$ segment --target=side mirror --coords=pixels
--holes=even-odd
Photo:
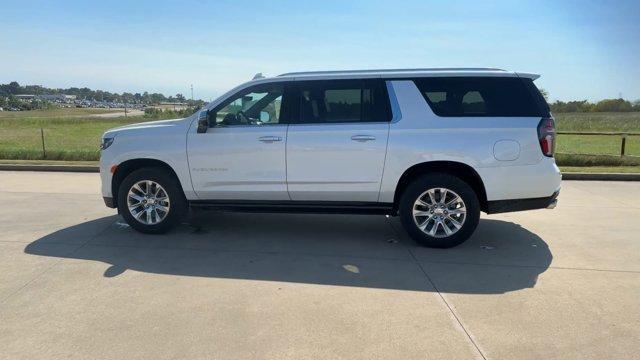
[[[209,127],[209,111],[207,110],[201,110],[198,114],[198,120],[197,133],[206,133]]]
[[[263,111],[261,111],[260,114],[260,121],[263,122],[269,122],[270,120],[270,116],[269,112]]]

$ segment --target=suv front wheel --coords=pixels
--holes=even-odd
[[[182,218],[187,212],[188,206],[177,179],[163,168],[150,167],[137,170],[128,175],[121,183],[118,192],[118,207],[120,213],[129,225],[140,232],[154,234],[164,233],[179,223]]]
[[[448,248],[456,246],[467,240],[473,233],[478,224],[480,215],[480,208],[477,196],[471,187],[465,182],[455,176],[439,173],[434,173],[419,177],[406,188],[399,203],[399,215],[404,228],[415,241],[424,246],[438,248]]]

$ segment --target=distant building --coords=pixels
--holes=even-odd
[[[38,98],[42,100],[55,101],[72,101],[76,100],[76,95],[58,94],[46,94],[44,95],[38,95]]]
[[[41,95],[25,94],[14,95],[18,100],[28,101],[36,99],[40,100],[53,101],[68,102],[76,100],[76,95],[58,94],[43,94]]]
[[[15,95],[15,96],[17,99],[26,101],[35,99],[36,97],[36,95],[21,94],[19,95]]]

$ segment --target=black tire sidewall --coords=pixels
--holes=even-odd
[[[118,195],[118,208],[120,213],[128,224],[134,229],[144,233],[155,234],[160,234],[166,232],[178,224],[185,214],[187,210],[187,203],[178,181],[174,176],[163,169],[159,168],[143,168],[132,172],[126,177],[119,186]],[[161,185],[166,191],[169,197],[170,203],[170,211],[166,218],[158,224],[148,225],[138,222],[131,214],[127,205],[127,195],[131,187],[140,180],[151,180]]]
[[[434,173],[419,177],[408,186],[403,193],[399,205],[399,213],[402,225],[409,235],[418,243],[424,246],[438,248],[448,248],[456,246],[464,242],[473,234],[479,222],[480,214],[480,205],[476,194],[470,186],[465,182],[457,177],[451,175],[438,173]],[[455,192],[461,197],[465,204],[467,211],[465,222],[462,227],[457,233],[445,238],[438,238],[429,236],[420,230],[413,219],[413,206],[415,201],[421,194],[430,189],[438,187],[446,188]]]

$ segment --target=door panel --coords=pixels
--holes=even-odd
[[[290,124],[287,134],[287,186],[291,200],[310,201],[352,201],[377,202],[385,158],[389,127],[389,123],[341,123],[339,124]]]
[[[287,125],[273,125],[257,126],[223,126],[209,128],[207,133],[200,133],[190,132],[188,136],[188,156],[194,190],[200,199],[259,200],[289,200],[286,187],[286,180],[285,149]]]

